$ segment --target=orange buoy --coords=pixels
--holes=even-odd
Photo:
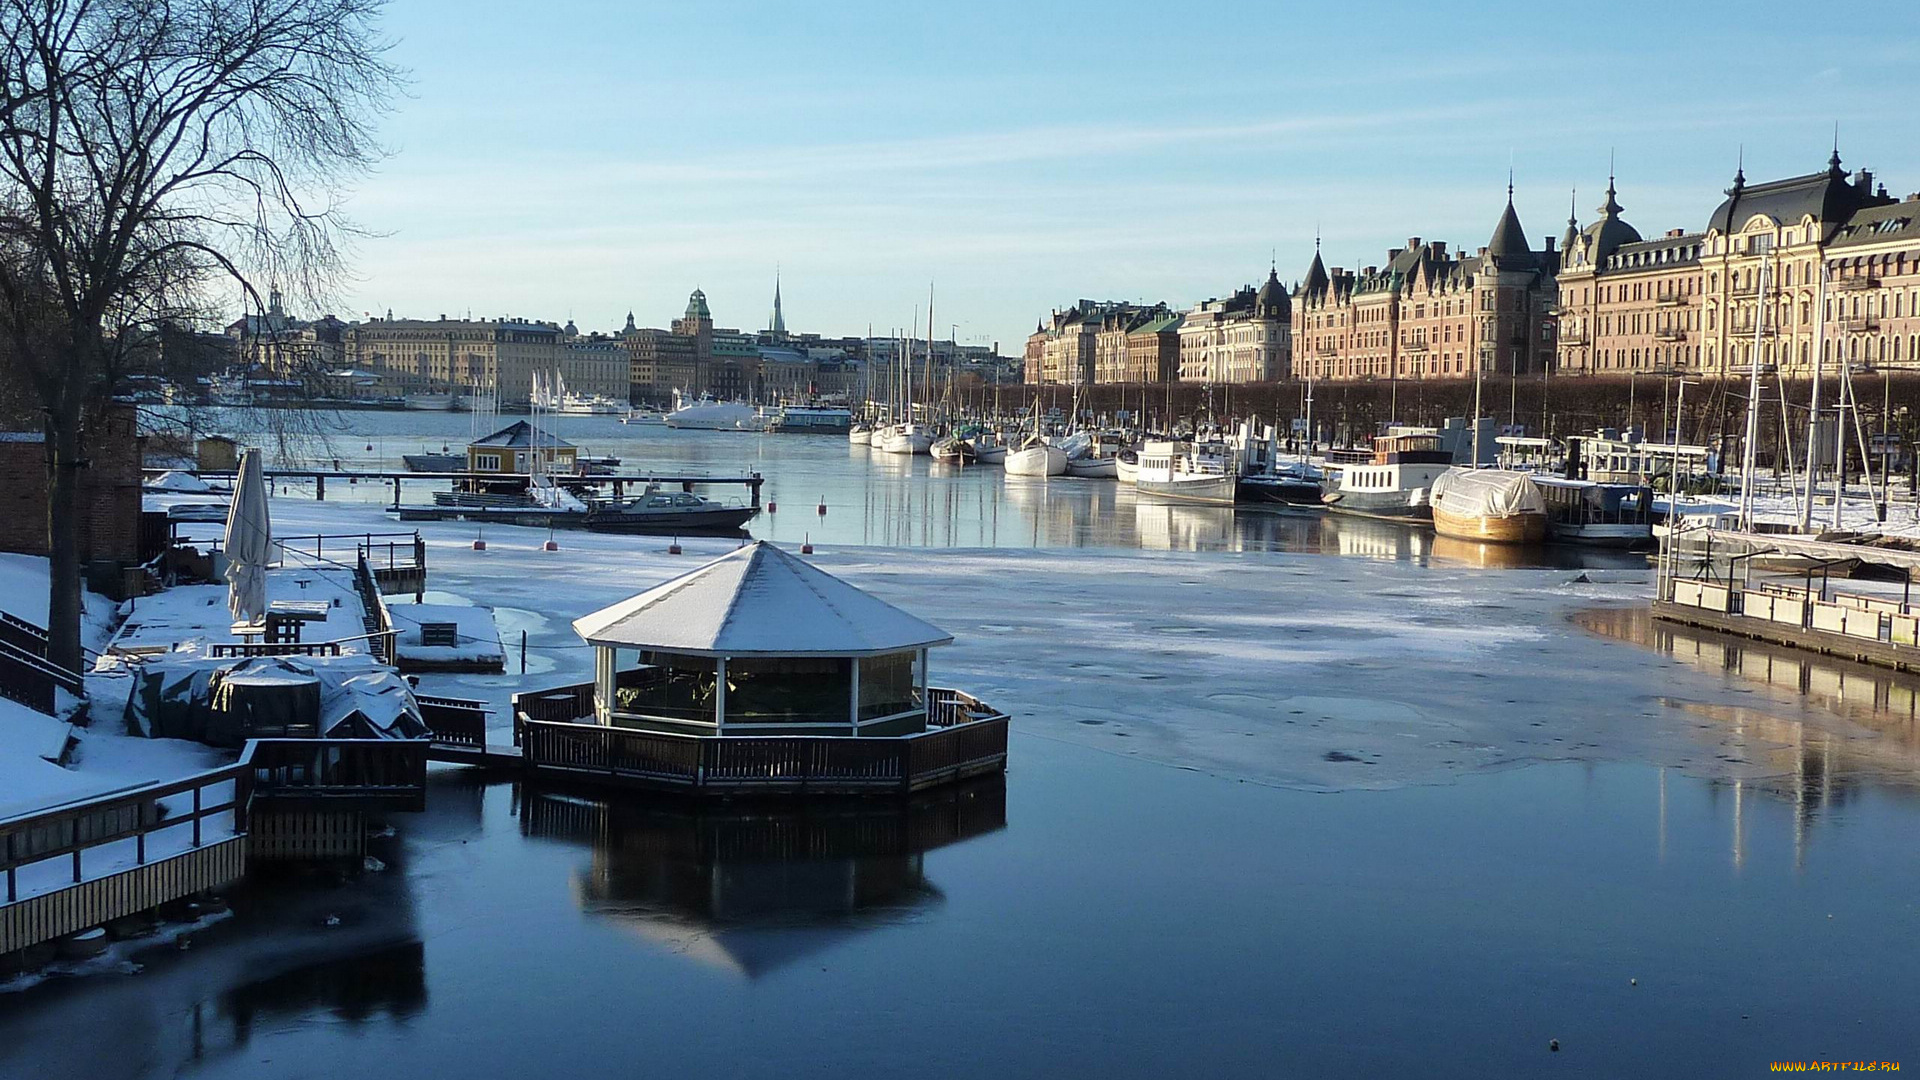
[[[549,539],[543,543],[543,550],[550,552],[558,551],[559,547],[556,541]]]
[[[777,501],[769,500],[767,507],[767,512],[770,514],[777,512]]]
[[[682,549],[676,538],[668,547],[667,553],[671,555],[678,555],[682,553]]]
[[[803,543],[800,549],[801,554],[812,554],[814,550],[810,542],[810,536],[803,538]]]
[[[823,496],[817,507],[817,514],[822,517],[827,516],[827,506]]]
[[[486,541],[483,539],[475,539],[472,545],[474,551],[486,551]]]

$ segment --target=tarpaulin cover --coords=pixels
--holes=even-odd
[[[186,739],[224,747],[238,747],[249,738],[312,733],[327,737],[418,738],[430,735],[409,687],[397,673],[368,657],[259,657],[240,660],[163,656],[148,660],[136,668],[136,685],[127,704],[126,721],[130,733],[153,737]]]
[[[1503,518],[1526,514],[1545,514],[1544,500],[1530,473],[1508,470],[1451,468],[1435,480],[1430,491],[1430,501],[1434,508],[1459,517]]]

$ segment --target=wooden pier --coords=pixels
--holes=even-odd
[[[392,507],[400,508],[402,483],[412,481],[461,484],[527,483],[531,480],[530,474],[463,471],[421,472],[406,470],[279,469],[268,468],[264,474],[269,485],[283,481],[312,482],[316,500],[324,501],[328,479],[392,485]],[[691,492],[698,486],[745,486],[752,507],[760,507],[764,476],[756,471],[740,475],[674,474],[578,474],[552,477],[556,482],[571,486],[609,487],[612,499],[622,499],[628,486],[643,488],[655,484]],[[229,470],[172,470],[187,473],[202,479],[232,482],[236,474]],[[146,475],[155,476],[170,470],[144,469]]]

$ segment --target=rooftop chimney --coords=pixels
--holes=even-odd
[[[1406,250],[1410,252],[1419,249],[1422,245],[1422,239],[1419,237],[1410,237],[1406,243]]]
[[[1678,238],[1686,234],[1684,228],[1675,228],[1667,231],[1665,236],[1669,238]]]

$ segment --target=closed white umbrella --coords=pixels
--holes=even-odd
[[[244,451],[239,467],[225,532],[225,551],[228,561],[226,576],[229,586],[229,609],[236,621],[257,624],[264,622],[267,606],[266,572],[271,559],[272,546],[266,482],[258,448]]]

